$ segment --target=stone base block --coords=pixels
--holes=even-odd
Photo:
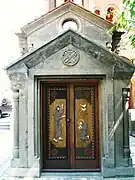
[[[39,168],[10,168],[4,173],[4,177],[40,177],[40,172]]]
[[[135,172],[134,168],[132,167],[119,167],[115,168],[104,168],[102,172],[102,176],[105,178],[114,177],[133,177],[135,175],[134,171]]]
[[[20,163],[20,162],[19,158],[13,158],[15,159],[11,159],[11,166],[12,168],[16,168],[19,167]]]

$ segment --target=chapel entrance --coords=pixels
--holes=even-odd
[[[68,170],[68,169],[76,171],[78,169],[95,171],[100,170],[100,155],[99,148],[100,150],[99,134],[99,130],[98,113],[98,83],[96,82],[91,83],[87,82],[87,83],[71,83],[62,84],[54,83],[42,84],[41,89],[41,97],[42,101],[41,106],[41,114],[42,148],[41,146],[42,152],[43,165],[42,169],[45,170]]]

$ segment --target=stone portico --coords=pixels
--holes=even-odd
[[[42,99],[41,86],[43,82],[48,83],[59,82],[64,83],[76,81],[80,81],[98,82],[98,117],[99,139],[99,157],[100,161],[98,171],[100,171],[103,177],[128,176],[134,176],[134,170],[132,166],[132,160],[130,157],[128,129],[128,119],[125,120],[125,110],[123,113],[122,98],[122,89],[127,87],[134,71],[134,67],[121,57],[111,52],[105,47],[106,42],[112,38],[104,31],[105,27],[111,26],[105,21],[101,23],[102,19],[77,6],[70,2],[44,16],[44,22],[41,21],[42,25],[36,22],[30,25],[31,27],[24,27],[26,35],[27,37],[27,31],[32,28],[33,33],[28,31],[28,41],[35,41],[38,45],[31,51],[26,53],[17,60],[6,67],[7,73],[11,81],[11,87],[13,91],[14,103],[14,141],[13,156],[9,173],[10,176],[28,176],[39,177],[43,170],[43,154],[44,148],[42,145],[42,138],[43,134],[42,127],[42,112],[43,110],[41,106]],[[62,28],[56,27],[56,22],[62,21],[70,18],[71,17],[78,23],[78,28],[76,31],[72,30],[62,30]],[[52,33],[50,38],[46,32],[47,28],[52,29]],[[63,18],[60,17],[62,12],[66,9],[66,12]],[[51,23],[49,25],[43,23],[47,21]],[[44,40],[40,37],[45,37],[45,40]],[[37,30],[37,26],[41,28]],[[65,59],[65,52],[67,53]]]

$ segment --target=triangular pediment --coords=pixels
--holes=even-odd
[[[45,62],[50,57],[54,55],[61,50],[70,45],[82,51],[87,55],[89,56],[89,61],[95,61],[99,65],[98,69],[103,68],[109,72],[110,72],[111,69],[115,68],[115,70],[118,74],[121,73],[123,77],[125,73],[130,75],[131,76],[134,71],[134,66],[130,64],[126,61],[120,57],[116,55],[116,54],[109,51],[85,38],[73,31],[69,30],[43,46],[32,52],[22,57],[15,62],[6,67],[7,70],[17,69],[21,68],[22,64],[25,64],[28,69],[30,69],[44,61]],[[102,67],[101,68],[101,63],[102,65]]]
[[[107,48],[106,45],[107,42],[111,42],[111,35],[107,32],[112,26],[112,24],[108,22],[99,16],[71,2],[69,2],[63,4],[37,19],[29,23],[25,26],[21,28],[21,33],[18,33],[19,41],[22,46],[20,47],[22,52],[26,53],[30,49],[32,44],[32,48],[38,48],[56,38],[61,35],[69,29],[73,30],[84,37],[98,44],[99,44],[105,48]],[[66,29],[64,27],[64,23],[70,21],[68,25],[69,25]],[[77,28],[73,28],[73,26],[69,26],[71,22],[74,22],[74,26]],[[24,48],[24,52],[23,51]]]
[[[53,21],[59,17],[64,15],[65,14],[70,12],[71,14],[72,12],[74,13],[79,17],[81,17],[90,22],[96,26],[101,28],[102,29],[107,30],[105,29],[109,29],[113,26],[112,25],[111,23],[107,21],[103,18],[80,6],[72,2],[66,2],[68,3],[64,3],[56,8],[50,11],[46,14],[43,15],[36,19],[31,22],[30,22],[21,28],[22,32],[29,34],[34,31]]]

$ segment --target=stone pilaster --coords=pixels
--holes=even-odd
[[[13,158],[19,158],[19,90],[17,89],[15,90],[14,88],[13,92],[14,108],[14,114],[13,129],[13,138],[14,136],[13,143],[14,141],[13,146]]]
[[[20,167],[25,167],[25,169],[28,165],[28,115],[27,110],[28,112],[27,107],[27,86],[25,86],[25,88],[19,90],[19,121],[20,119],[19,127],[20,131],[19,135],[20,135],[19,141],[20,151]]]
[[[13,128],[13,133],[14,137],[13,142],[14,146],[13,147],[13,158],[11,162],[11,167],[16,168],[20,167],[27,168],[28,160],[28,147],[27,143],[28,139],[27,117],[27,83],[28,73],[27,66],[26,68],[24,64],[20,72],[14,71],[12,71],[8,72],[11,82],[11,88],[13,92],[14,106]]]
[[[84,0],[84,8],[88,9],[89,11],[89,1],[88,0]]]
[[[27,37],[25,33],[23,32],[19,33],[16,33],[17,37],[18,35],[19,41],[19,46],[21,55],[23,55],[27,53],[28,52],[28,48]]]
[[[129,97],[128,92],[129,94],[129,89],[125,88],[124,87],[122,91],[123,99],[123,133],[124,131],[123,136],[123,141],[124,139],[123,146],[123,150],[124,158],[128,159],[130,158],[130,154],[129,141],[129,118],[128,105]],[[130,165],[128,162],[128,166]]]
[[[112,80],[108,79],[107,78],[105,87],[106,89],[104,97],[106,96],[107,100],[106,105],[106,112],[107,110],[106,114],[107,118],[106,127],[107,125],[105,132],[106,130],[106,132],[105,136],[106,134],[105,150],[106,148],[105,152],[106,160],[104,166],[105,164],[105,168],[114,168],[115,164],[114,157],[115,156],[114,153],[114,136],[113,134],[111,138],[110,135],[110,134],[113,128],[114,124],[114,101],[113,86],[114,82]],[[109,86],[109,90],[108,88]]]

